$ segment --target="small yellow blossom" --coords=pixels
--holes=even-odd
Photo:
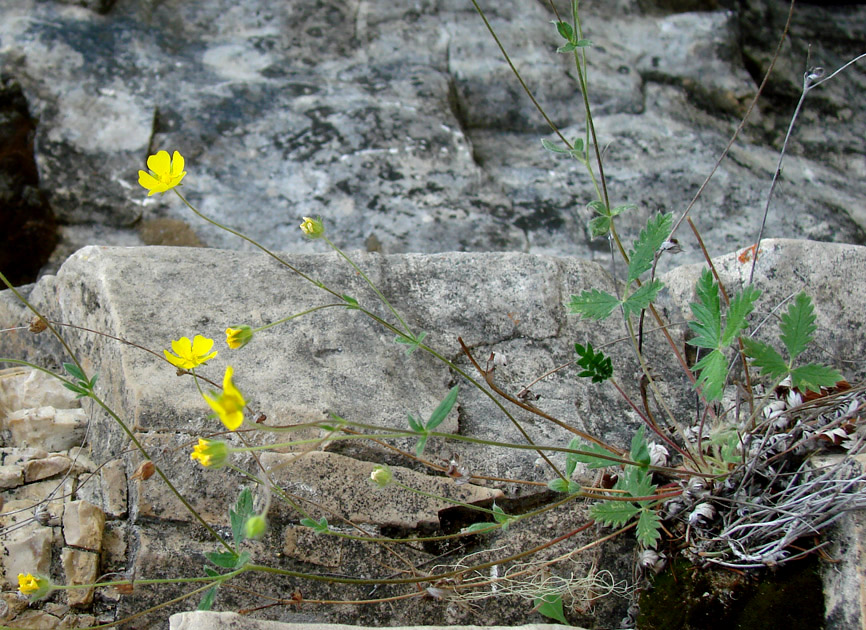
[[[193,449],[191,456],[191,460],[198,460],[201,465],[207,468],[219,468],[224,465],[229,454],[229,448],[225,442],[214,440],[209,440],[200,438],[197,445]]]
[[[167,151],[162,150],[156,154],[148,157],[147,164],[150,173],[139,169],[139,184],[149,191],[148,196],[158,193],[163,193],[179,185],[186,174],[184,170],[184,159],[179,152],[175,150],[170,159]]]
[[[240,325],[236,327],[230,327],[226,329],[227,345],[232,349],[236,349],[241,348],[247,344],[253,337],[253,331],[251,327],[246,325]]]
[[[319,219],[315,219],[308,217],[303,217],[303,221],[300,225],[300,228],[306,236],[313,239],[321,237],[324,233],[324,227],[322,221]]]
[[[192,341],[187,337],[183,337],[171,343],[173,349],[177,356],[173,355],[166,350],[163,351],[167,360],[177,367],[187,370],[192,369],[204,363],[217,355],[216,351],[208,354],[214,343],[213,339],[206,338],[200,335],[196,335]]]
[[[36,599],[40,599],[48,595],[54,589],[53,585],[49,579],[39,576],[35,576],[30,573],[26,574],[18,573],[19,592],[23,595]]]
[[[204,398],[225,426],[231,431],[235,431],[243,422],[243,410],[246,404],[244,399],[239,390],[236,389],[232,382],[233,370],[232,366],[227,366],[223,381],[223,391],[215,398],[205,395]]]

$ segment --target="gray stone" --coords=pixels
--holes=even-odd
[[[37,526],[16,530],[3,543],[3,567],[6,584],[18,588],[18,574],[34,574],[49,575],[51,563],[51,552],[54,533],[50,527]]]
[[[99,507],[110,518],[120,518],[125,516],[127,512],[127,482],[124,463],[119,458],[107,462],[93,475],[83,475],[79,477],[79,485],[75,492],[77,497]]]
[[[366,0],[296,0],[275,7],[263,2],[239,8],[221,0],[183,4],[92,3],[98,10],[27,0],[4,9],[0,66],[17,77],[35,120],[35,158],[41,187],[66,226],[56,264],[82,244],[177,243],[152,234],[149,227],[170,220],[180,242],[246,250],[250,246],[191,215],[173,195],[146,198],[136,179],[150,151],[178,148],[188,159],[184,193],[210,217],[253,234],[274,249],[317,251],[296,229],[301,217],[323,215],[341,246],[387,252],[514,251],[599,258],[607,244],[587,238],[588,203],[596,196],[590,179],[579,163],[543,151],[538,140],[551,131],[520,87],[477,14],[464,2],[429,2],[397,9]],[[721,152],[754,92],[782,29],[785,6],[753,0],[723,11],[716,3],[671,3],[623,0],[581,7],[588,48],[589,90],[613,204],[636,203],[639,209],[620,218],[623,235],[635,235],[651,211],[683,211]],[[815,62],[833,69],[866,44],[860,7],[799,7],[777,76],[729,160],[725,160],[693,213],[715,255],[753,242],[782,133],[794,108],[807,42],[815,44]],[[802,114],[767,229],[772,236],[864,243],[864,113],[855,104],[864,85],[854,70],[811,92]],[[548,5],[507,0],[488,8],[490,22],[536,97],[568,139],[584,136],[581,96],[572,57],[553,52],[560,43]],[[700,261],[700,250],[684,232],[685,261]]]

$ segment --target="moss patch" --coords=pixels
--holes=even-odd
[[[654,580],[652,589],[645,590],[640,597],[640,612],[637,622],[638,630],[763,630],[767,628],[785,628],[789,630],[820,630],[824,628],[824,607],[823,588],[817,558],[811,558],[776,569],[746,574],[717,569],[699,569],[684,561],[677,562]]]

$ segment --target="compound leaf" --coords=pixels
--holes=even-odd
[[[575,349],[579,357],[577,365],[585,369],[577,375],[582,378],[591,378],[593,383],[603,382],[611,377],[613,373],[612,363],[610,358],[606,356],[600,351],[595,353],[590,342],[585,347],[576,342]]]
[[[624,314],[627,318],[632,314],[636,314],[645,309],[655,300],[656,296],[663,286],[662,282],[655,278],[652,282],[643,284],[640,288],[626,298],[623,303]]]
[[[743,341],[746,354],[752,359],[752,364],[760,369],[761,374],[775,380],[782,379],[789,371],[789,366],[778,352],[768,344],[746,337]]]

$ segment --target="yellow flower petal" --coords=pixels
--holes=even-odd
[[[185,162],[183,157],[178,151],[174,151],[172,156],[172,160],[171,165],[170,174],[172,178],[181,177],[184,175],[183,170]]]
[[[157,154],[149,156],[147,160],[147,166],[157,177],[170,172],[171,161],[168,152],[164,150],[160,150]]]

